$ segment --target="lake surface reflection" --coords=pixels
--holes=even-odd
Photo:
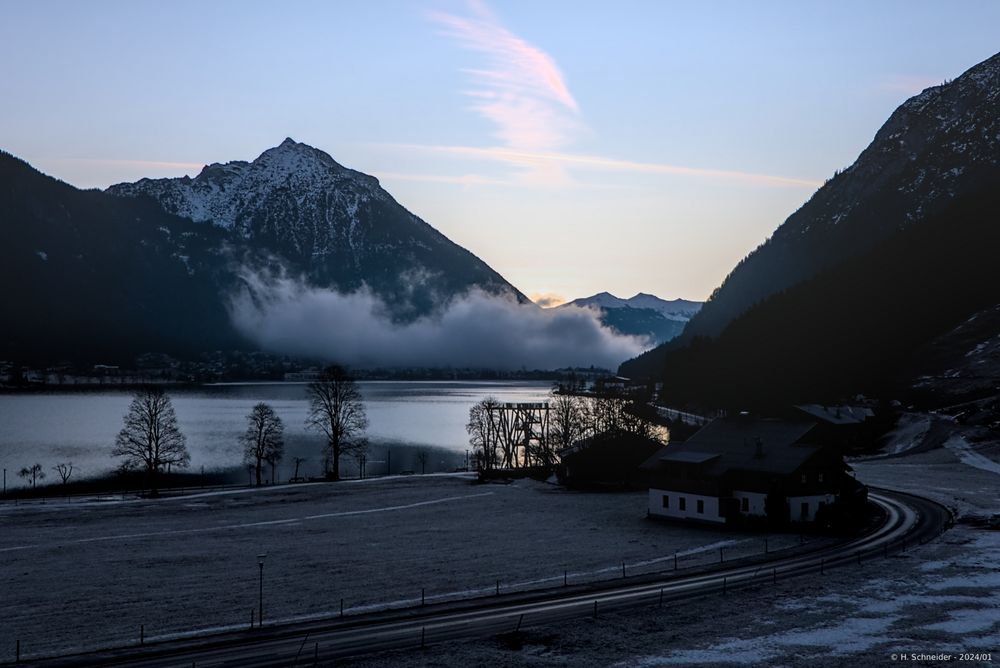
[[[392,471],[419,470],[415,455],[422,450],[428,452],[427,471],[449,470],[464,465],[468,439],[465,429],[470,406],[490,394],[505,402],[543,401],[551,388],[548,382],[457,382],[361,381],[360,385],[370,423],[367,434],[371,443],[368,473],[383,474],[390,458]],[[6,468],[8,488],[21,484],[15,472],[38,461],[51,479],[53,465],[72,461],[83,478],[112,472],[117,462],[109,454],[132,395],[128,391],[104,390],[89,392],[14,394],[0,395],[0,467]],[[323,439],[305,428],[308,407],[305,383],[254,383],[213,385],[170,390],[181,429],[186,436],[191,458],[191,471],[223,469],[242,465],[238,436],[245,430],[247,413],[257,401],[269,402],[285,423],[286,454],[275,474],[280,481],[293,475],[295,456],[306,458],[299,475],[320,475],[323,463]],[[345,475],[354,475],[354,462],[347,461]]]

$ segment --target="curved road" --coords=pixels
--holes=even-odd
[[[872,489],[869,499],[884,513],[884,522],[864,535],[818,551],[741,565],[737,564],[689,575],[676,572],[539,592],[432,605],[421,608],[391,611],[199,638],[162,642],[151,645],[32,661],[29,665],[72,668],[99,666],[205,667],[226,666],[256,667],[312,665],[317,657],[322,661],[383,650],[409,648],[442,641],[489,636],[533,626],[641,606],[661,605],[669,602],[802,575],[821,572],[837,566],[878,559],[934,538],[949,526],[953,518],[946,508],[928,499],[893,491]]]

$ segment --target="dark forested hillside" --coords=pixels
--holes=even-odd
[[[907,374],[919,364],[912,356],[922,346],[976,312],[1000,302],[1000,183],[959,199],[941,213],[892,237],[872,250],[823,273],[813,279],[768,298],[731,323],[717,339],[697,338],[681,350],[659,351],[622,365],[623,375],[651,375],[665,379],[665,399],[676,402],[693,401],[715,406],[761,408],[792,402],[829,400],[858,392],[896,393],[905,391]]]
[[[82,191],[39,172],[26,163],[0,151],[0,318],[0,355],[23,361],[123,361],[144,350],[184,354],[239,346],[243,343],[232,327],[219,291],[229,284],[221,251],[222,231],[167,214],[151,201],[127,200],[96,191]]]
[[[758,302],[871,249],[898,232],[933,216],[963,197],[1000,180],[1000,53],[973,67],[953,81],[929,88],[906,101],[893,113],[853,164],[835,175],[777,229],[774,234],[735,268],[674,343],[678,346],[688,344],[695,336],[717,336],[730,322]]]

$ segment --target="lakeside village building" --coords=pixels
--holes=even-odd
[[[830,522],[838,512],[853,513],[867,502],[867,489],[850,475],[850,469],[835,446],[818,442],[815,422],[790,422],[741,416],[714,420],[683,442],[663,447],[641,465],[649,481],[648,513],[651,517],[727,524]]]

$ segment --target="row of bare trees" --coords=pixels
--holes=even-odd
[[[27,467],[24,467],[18,471],[17,475],[23,479],[34,489],[37,483],[47,477],[43,467],[39,462]],[[69,462],[56,464],[52,469],[59,477],[63,485],[67,484],[73,473],[77,470],[73,463]]]
[[[587,396],[553,391],[549,395],[545,440],[535,446],[539,452],[525,452],[525,460],[544,465],[554,465],[560,452],[582,439],[606,432],[619,431],[662,441],[666,435],[663,429],[651,420],[644,405],[621,393],[607,392]],[[487,397],[471,407],[466,428],[477,465],[481,470],[510,466],[517,461],[510,451],[510,440],[505,438],[496,418],[503,404],[494,397]]]
[[[117,437],[111,454],[122,459],[122,471],[141,470],[148,475],[151,495],[157,495],[159,478],[164,471],[187,468],[190,463],[190,455],[169,396],[162,387],[150,386],[137,390],[124,418],[124,425]],[[369,424],[361,395],[354,380],[341,366],[330,366],[306,388],[310,407],[306,426],[325,435],[325,468],[329,479],[340,480],[340,458],[350,455],[362,460],[369,444],[362,434]],[[273,465],[284,456],[284,423],[271,405],[261,401],[248,413],[246,430],[240,437],[245,462],[253,467],[258,485],[262,484],[262,470],[265,463]],[[296,458],[296,478],[302,458]]]

